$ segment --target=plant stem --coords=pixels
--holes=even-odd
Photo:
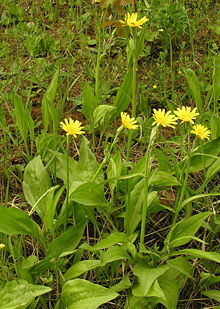
[[[142,207],[141,224],[140,243],[140,250],[141,252],[143,247],[144,249],[144,241],[146,225],[147,210],[148,202],[147,200],[149,187],[149,178],[151,167],[151,152],[154,141],[156,136],[157,128],[158,127],[154,127],[151,132],[150,138],[148,146],[146,153],[145,165],[145,169],[144,174],[145,174],[144,179],[144,198]]]
[[[132,29],[133,43],[133,66],[132,68],[133,72],[132,89],[132,117],[136,117],[137,101],[137,64],[136,47],[136,41],[137,43],[136,36],[136,29]]]
[[[69,146],[70,142],[69,135],[67,135],[67,139],[66,154],[66,164],[67,172],[66,177],[67,175],[66,184],[66,209],[65,224],[65,228],[66,230],[67,221],[67,217],[69,201]]]

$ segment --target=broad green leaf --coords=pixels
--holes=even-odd
[[[30,284],[23,280],[14,280],[12,281],[7,283],[0,291],[0,299],[1,309],[24,309],[28,307],[34,300],[36,297],[42,295],[51,291],[52,289],[48,287],[40,285],[36,285]]]
[[[83,205],[90,206],[107,206],[108,204],[106,199],[105,198],[104,192],[103,185],[97,185],[94,183],[86,183],[79,185],[72,193],[71,191],[70,198],[71,200]]]
[[[119,283],[111,287],[111,291],[112,290],[116,292],[120,292],[130,288],[132,284],[129,279],[129,274],[127,274]]]
[[[149,184],[152,186],[179,186],[180,184],[176,178],[170,174],[164,171],[157,170],[156,172],[152,171],[152,174],[150,178],[149,179]]]
[[[218,290],[207,290],[200,293],[202,293],[202,294],[219,302],[220,302],[220,291]]]
[[[216,105],[220,96],[220,54],[218,54],[214,56],[214,62],[213,79],[213,89],[214,101]]]
[[[214,112],[212,113],[210,118],[211,118],[210,122],[211,134],[212,138],[215,139],[219,137],[220,137],[220,118],[218,114],[217,116]]]
[[[215,175],[220,171],[220,158],[219,158],[215,160],[210,166],[207,171],[205,175],[205,179],[203,185],[204,186],[209,182],[210,182]]]
[[[96,244],[97,245],[91,246],[85,243],[82,246],[81,244],[81,248],[91,251],[97,251],[95,250],[105,249],[113,246],[117,244],[123,243],[127,243],[130,241],[128,237],[123,233],[119,232],[114,232],[116,233],[112,233],[105,239],[103,239]]]
[[[125,309],[145,309],[149,307],[150,299],[151,298],[142,297],[138,297],[131,295],[129,295],[127,301],[126,306],[125,304]]]
[[[185,75],[190,89],[190,91],[192,95],[194,102],[195,100],[196,106],[197,108],[200,113],[202,112],[202,104],[200,84],[194,71],[188,68],[189,69],[183,69]]]
[[[59,118],[57,109],[54,105],[55,98],[58,84],[59,71],[59,67],[54,74],[52,79],[42,99],[42,114],[43,118],[44,128],[47,132],[49,126],[52,132],[53,126],[55,126],[55,129],[58,129],[58,122]]]
[[[131,190],[130,196],[130,200],[128,194],[125,201],[125,207],[126,211],[125,216],[125,229],[127,234],[129,235],[133,233],[137,227],[140,222],[141,218],[141,214],[144,197],[145,199],[146,197],[144,185],[144,181],[143,179],[137,183],[132,191]]]
[[[179,296],[179,291],[177,282],[178,274],[178,273],[172,271],[172,269],[170,269],[167,271],[161,276],[157,279],[159,286],[163,292],[165,296],[160,298],[160,303],[161,303],[168,309],[176,309]]]
[[[192,279],[194,279],[192,275],[193,273],[193,267],[189,261],[184,257],[176,257],[176,258],[168,260],[167,263],[169,266],[174,268],[188,277]]]
[[[168,158],[164,152],[158,149],[154,149],[154,152],[156,156],[157,160],[159,164],[159,169],[160,171],[164,171],[170,174],[171,172],[171,168],[170,163]]]
[[[48,206],[44,208],[46,209],[45,210],[44,223],[46,228],[53,234],[55,222],[54,218],[56,210],[57,205],[63,192],[65,187],[63,185],[58,191],[59,186],[56,186],[51,188],[52,190],[46,195],[45,204]]]
[[[41,156],[43,163],[44,161],[47,165],[54,157],[55,159],[55,154],[53,154],[52,155],[51,150],[53,151],[61,146],[61,142],[63,138],[63,136],[59,135],[55,135],[51,133],[41,133],[43,134],[38,134],[35,140],[37,150],[37,154]]]
[[[86,272],[91,270],[99,266],[100,266],[101,263],[100,260],[82,260],[84,261],[80,261],[71,266],[65,273],[64,276],[65,280],[68,280],[79,277],[81,275]]]
[[[220,151],[220,136],[216,139],[208,142],[198,147],[192,152],[192,156],[190,162],[190,172],[196,172],[208,167],[215,159],[216,156],[218,155]],[[184,161],[181,161],[179,165],[181,167]],[[213,157],[211,156],[215,156],[215,157]]]
[[[129,71],[125,77],[123,82],[118,91],[116,96],[114,100],[114,105],[116,108],[116,110],[112,117],[112,119],[114,119],[118,117],[122,111],[126,110],[129,104],[131,99],[132,89],[132,71]]]
[[[184,249],[182,250],[170,252],[170,256],[180,255],[184,254],[192,256],[192,257],[201,258],[207,259],[215,262],[220,263],[220,253],[212,252],[208,252],[196,249]]]
[[[115,155],[110,158],[109,163],[107,170],[107,175],[108,179],[109,179],[113,178],[118,177],[121,175],[122,165],[121,155],[120,152],[117,152]],[[117,186],[117,179],[115,179],[115,180],[109,183],[109,185],[111,192],[111,196],[113,196],[115,187]]]
[[[47,256],[52,257],[58,257],[65,252],[67,252],[76,248],[80,241],[84,232],[85,227],[87,222],[85,221],[84,221],[79,223],[75,226],[67,230],[62,234],[59,236],[49,244],[48,249]]]
[[[144,179],[143,179],[137,183],[134,188],[131,192],[130,197],[130,202],[128,196],[126,197],[125,204],[126,211],[125,216],[125,227],[127,234],[131,234],[134,232],[141,220],[142,205],[145,197],[146,199],[147,197],[147,212],[148,214],[152,213],[157,212],[157,207],[159,201],[158,198],[157,193],[156,191],[148,192],[147,196],[145,195],[144,184]],[[159,206],[159,210],[163,209]]]
[[[47,192],[51,187],[50,177],[49,176],[45,168],[42,163],[41,158],[42,157],[38,156],[37,157],[30,161],[26,167],[24,172],[23,189],[24,194],[27,201],[31,206],[35,208],[42,220],[44,222],[45,208],[46,207],[45,200]]]
[[[28,132],[28,124],[25,109],[23,104],[22,101],[21,97],[17,95],[14,95],[13,98],[15,109],[16,122],[20,133],[25,143],[27,142]]]
[[[29,217],[27,213],[20,210],[16,208],[8,208],[4,206],[0,206],[0,232],[9,235],[19,234],[24,235],[30,235],[37,239],[37,240],[41,242],[43,236],[42,232],[37,224]]]
[[[89,182],[93,177],[95,173],[99,167],[99,163],[97,161],[95,156],[89,148],[89,141],[84,137],[83,136],[82,141],[80,147],[79,161],[79,165],[81,173],[81,177],[85,178],[84,179],[84,182]],[[97,178],[99,181],[103,180],[103,171],[101,170]]]
[[[168,246],[171,248],[178,247],[176,246],[181,246],[189,242],[199,229],[202,224],[206,218],[210,215],[210,212],[204,212],[206,213],[202,213],[192,216],[177,223],[168,235],[167,240],[168,238]]]
[[[109,105],[105,104],[106,105],[100,105],[94,109],[96,110],[93,111],[94,127],[96,128],[100,127],[103,128],[107,127],[110,121],[111,117],[115,111],[117,107]]]
[[[95,109],[97,106],[97,100],[94,94],[93,90],[90,86],[88,82],[86,82],[84,88],[83,87],[82,100],[82,111],[88,121],[93,128],[94,126],[94,122],[93,113]]]
[[[133,273],[138,277],[138,284],[133,288],[132,293],[135,296],[148,296],[148,293],[152,285],[155,281],[157,279],[166,272],[169,268],[167,265],[163,265],[158,267],[152,268],[148,266],[145,266],[141,264],[136,264],[133,269]]]
[[[109,263],[114,261],[126,259],[130,259],[130,257],[128,253],[127,253],[125,249],[120,246],[115,246],[110,248],[106,251],[100,251],[101,257],[100,262],[101,260],[101,266],[103,266]]]
[[[63,286],[62,293],[61,297],[66,309],[97,309],[101,305],[110,301],[118,296],[118,294],[112,290],[82,279],[75,279],[67,282]]]

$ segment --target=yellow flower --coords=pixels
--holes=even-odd
[[[78,137],[76,136],[85,133],[85,132],[81,130],[85,127],[81,127],[81,122],[77,120],[75,122],[73,119],[69,118],[69,122],[67,119],[64,119],[64,122],[60,122],[60,125],[63,130],[67,132],[66,135],[72,135],[74,137]]]
[[[6,247],[5,246],[4,244],[0,244],[0,250]]]
[[[92,1],[100,3],[100,0],[94,0]]]
[[[207,138],[208,140],[211,133],[211,131],[209,129],[202,125],[198,124],[197,124],[193,126],[193,130],[191,130],[191,133],[195,134],[198,137],[202,139],[203,139]]]
[[[157,89],[157,85],[155,85],[157,84],[153,85],[153,89]]]
[[[158,109],[160,110],[153,109],[154,114],[153,115],[153,119],[155,120],[153,124],[154,125],[162,125],[164,127],[170,127],[174,128],[174,125],[176,125],[176,121],[177,119],[173,114],[172,116],[171,111],[165,112],[165,109]]]
[[[200,114],[197,112],[197,108],[194,108],[192,111],[191,107],[187,106],[188,107],[183,106],[182,108],[177,108],[176,112],[175,110],[174,112],[180,120],[182,120],[181,124],[182,123],[185,122],[189,122],[194,123],[194,119]]]
[[[130,129],[137,129],[138,127],[138,125],[136,125],[137,122],[134,117],[131,118],[127,113],[123,112],[121,112],[121,118],[122,124],[125,128]]]
[[[149,20],[146,16],[145,16],[139,20],[137,20],[137,13],[127,13],[125,16],[125,20],[123,21],[124,20],[119,20],[120,23],[121,21],[121,23],[130,27],[135,27],[142,28],[142,25]]]

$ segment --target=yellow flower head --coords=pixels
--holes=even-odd
[[[164,127],[170,127],[174,128],[174,125],[176,125],[176,121],[177,119],[173,114],[172,116],[171,111],[165,112],[165,109],[158,109],[160,110],[153,109],[154,114],[153,115],[153,119],[155,120],[153,124],[154,125],[162,125]]]
[[[125,128],[130,129],[137,129],[138,127],[138,125],[136,125],[137,122],[133,116],[132,118],[125,112],[121,112],[121,118],[122,124]]]
[[[100,0],[94,0],[92,1],[100,3]]]
[[[189,122],[194,123],[194,119],[200,114],[198,113],[196,108],[192,109],[190,108],[192,107],[186,106],[188,107],[183,106],[182,108],[177,108],[176,112],[175,110],[174,112],[180,120],[182,120],[181,124],[182,123],[185,122]]]
[[[195,134],[198,137],[202,139],[203,139],[207,138],[208,140],[211,133],[211,131],[209,129],[202,125],[198,124],[197,124],[193,126],[193,130],[191,130],[191,133]]]
[[[82,129],[85,128],[80,125],[83,124],[79,121],[78,120],[74,121],[73,119],[69,118],[69,120],[65,119],[64,118],[64,122],[60,122],[60,125],[63,130],[66,131],[66,135],[72,135],[74,137],[78,137],[76,136],[85,133]]]
[[[157,84],[153,85],[153,89],[157,89],[157,85],[155,85]]]
[[[125,19],[124,21],[122,20],[118,20],[124,25],[126,25],[130,27],[135,27],[142,28],[142,25],[149,20],[146,16],[145,16],[139,20],[137,20],[137,13],[128,13],[125,15]]]
[[[5,246],[5,245],[0,243],[0,250],[6,247]]]

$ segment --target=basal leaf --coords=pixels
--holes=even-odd
[[[75,279],[66,282],[63,286],[61,298],[62,298],[62,301],[67,309],[97,309],[101,305],[117,297],[119,295],[112,290],[82,279]]]

